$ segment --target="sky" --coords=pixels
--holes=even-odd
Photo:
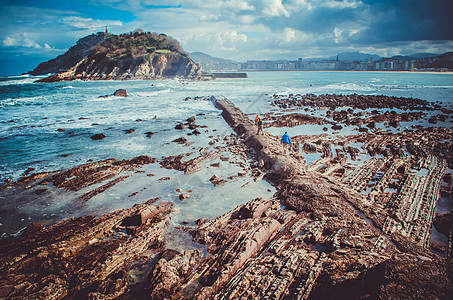
[[[441,53],[453,51],[453,0],[255,0],[106,0],[62,0],[58,1],[44,0],[0,0],[0,75],[16,75],[32,70],[40,63],[62,54],[80,38],[99,31],[105,31],[106,25],[110,33],[119,34],[139,29],[149,32],[164,33],[178,40],[186,52],[203,52],[213,56],[240,61],[259,59],[283,59],[294,60],[298,58],[330,57],[343,52],[361,52],[386,57],[419,53]]]

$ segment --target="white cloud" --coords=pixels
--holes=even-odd
[[[264,15],[273,17],[274,16],[284,16],[289,18],[290,14],[283,4],[281,0],[271,0],[265,2],[270,2],[264,8],[262,12],[263,12]]]
[[[231,43],[242,42],[246,42],[247,40],[247,36],[244,34],[239,34],[235,31],[228,31],[220,34],[221,40],[224,42]]]
[[[95,20],[91,18],[85,18],[78,16],[68,16],[61,18],[61,23],[74,28],[79,29],[100,30],[98,29],[103,28],[106,26],[122,26],[123,22],[116,20]]]
[[[313,36],[302,31],[292,28],[286,27],[281,31],[273,32],[269,34],[267,39],[270,43],[273,41],[278,45],[287,47],[296,48],[300,49],[302,46],[313,43],[314,39],[315,40]],[[267,47],[271,47],[271,44],[268,44]]]
[[[22,47],[31,48],[42,49],[40,48],[48,49],[52,49],[52,47],[46,43],[45,42],[43,47],[37,41],[37,37],[34,36],[24,32],[14,36],[9,36],[5,38],[2,42],[3,46],[8,47]]]
[[[339,43],[341,41],[342,37],[342,35],[343,31],[339,28],[338,27],[334,29],[334,39],[335,43]]]
[[[322,5],[324,5],[326,7],[342,9],[345,8],[356,8],[363,3],[360,1],[348,1],[350,0],[342,1],[331,0],[329,1],[323,1],[319,4]]]
[[[291,2],[290,0],[286,6],[290,11],[299,11],[303,10],[305,11],[313,9],[313,1],[308,0],[292,0]]]
[[[296,31],[293,29],[289,28],[285,28],[283,32],[283,40],[285,43],[289,43],[294,39],[296,35]]]
[[[17,45],[17,41],[16,39],[9,36],[7,37],[3,40],[3,45],[8,47],[9,46],[13,46]]]
[[[146,31],[163,32],[178,40],[186,51],[201,51],[216,56],[238,60],[257,59],[291,59],[299,57],[330,56],[342,51],[361,51],[383,55],[399,52],[432,52],[451,51],[453,42],[446,43],[431,41],[403,42],[414,38],[398,34],[396,38],[388,39],[388,35],[395,31],[406,33],[411,27],[402,25],[413,23],[398,22],[407,15],[396,13],[406,11],[393,9],[393,5],[388,2],[378,5],[360,0],[164,0],[89,0],[87,4],[100,10],[106,8],[109,20],[101,20],[106,14],[88,13],[93,10],[81,10],[75,3],[67,10],[44,9],[27,4],[4,5],[3,9],[5,19],[0,30],[0,45],[11,50],[17,46],[17,51],[61,54],[74,44],[78,39],[109,27],[109,31],[118,34],[141,28]],[[388,41],[396,41],[392,45]]]

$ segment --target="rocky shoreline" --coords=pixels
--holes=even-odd
[[[332,138],[325,135],[293,136],[294,151],[284,154],[277,137],[267,133],[256,135],[256,128],[248,116],[227,99],[212,99],[225,120],[238,135],[224,136],[225,146],[219,146],[214,152],[207,151],[192,159],[184,159],[191,154],[158,159],[145,156],[123,161],[109,160],[87,164],[62,172],[33,174],[9,185],[10,189],[27,187],[35,192],[50,183],[57,188],[75,191],[92,186],[92,191],[83,194],[81,200],[85,201],[141,170],[143,166],[158,162],[165,168],[194,173],[225,150],[253,158],[254,164],[236,175],[243,176],[249,172],[257,180],[264,178],[276,188],[276,196],[268,200],[256,198],[214,219],[197,221],[181,228],[190,234],[198,247],[179,251],[169,247],[167,230],[171,223],[172,204],[155,199],[99,217],[89,216],[69,219],[46,228],[36,223],[29,225],[19,237],[11,237],[0,240],[1,260],[0,297],[11,299],[116,299],[263,299],[364,299],[449,299],[453,293],[452,213],[435,216],[435,207],[439,193],[451,194],[451,184],[441,185],[447,165],[451,165],[451,142],[453,135],[451,128],[413,128],[394,134],[369,127],[367,132]],[[325,107],[342,106],[361,107],[364,99],[377,103],[375,108],[393,108],[399,101],[380,97],[374,100],[365,96],[349,96],[359,100],[338,102],[339,97],[325,95],[322,103],[319,98],[299,101],[302,97],[280,97],[276,105]],[[292,127],[311,122],[322,125],[321,118],[293,114],[279,119],[268,116],[268,126]],[[430,251],[430,233],[433,223],[437,230],[449,236],[449,244],[443,257]],[[345,111],[326,123],[356,124],[353,111]],[[387,122],[404,118],[400,113],[380,117],[375,113],[365,122]],[[355,169],[348,165],[349,159],[366,152],[371,158]],[[323,158],[309,164],[300,148],[322,153]],[[401,104],[409,109],[415,104],[427,111],[442,109],[425,102],[409,102]],[[211,182],[215,185],[235,178],[213,177]],[[351,147],[349,143],[364,143],[361,148]],[[413,172],[417,170],[427,170],[423,177]],[[407,118],[418,118],[422,115],[408,113]]]

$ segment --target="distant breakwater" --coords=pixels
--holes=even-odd
[[[202,77],[206,79],[227,78],[248,78],[248,76],[246,72],[231,72],[227,73],[221,72],[223,73],[206,73],[202,74]]]

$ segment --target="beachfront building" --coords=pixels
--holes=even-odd
[[[365,61],[345,60],[334,59],[316,60],[305,61],[301,57],[297,61],[279,60],[274,61],[270,60],[252,60],[241,64],[240,69],[246,71],[282,71],[301,70],[312,71],[329,70],[372,71],[444,71],[453,70],[453,53],[449,52],[438,56],[418,59],[406,56],[396,56],[389,58],[382,58],[375,61],[371,58]]]

